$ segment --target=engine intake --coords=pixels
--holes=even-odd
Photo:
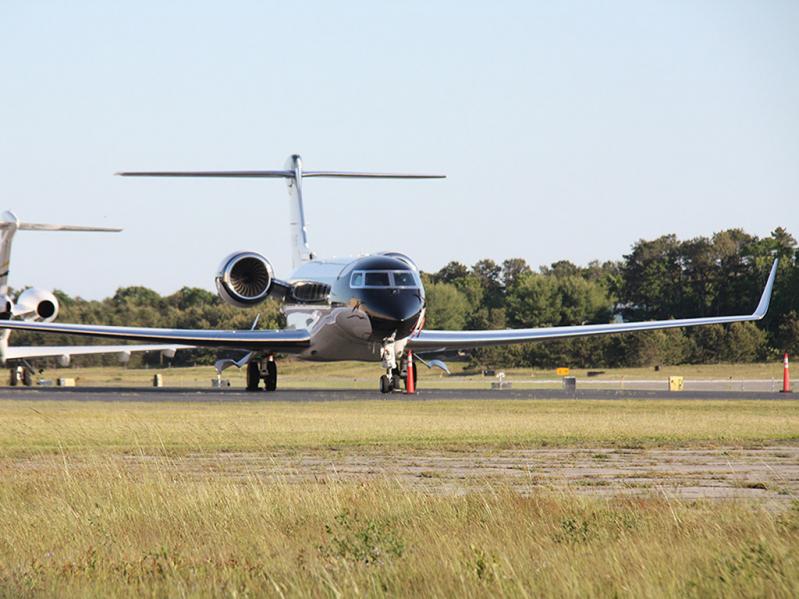
[[[261,303],[269,296],[273,286],[274,277],[272,265],[266,258],[255,252],[237,252],[230,255],[222,261],[215,279],[218,295],[227,303],[239,307],[249,307]]]
[[[30,320],[42,322],[52,322],[57,316],[59,309],[59,304],[57,299],[53,293],[46,290],[32,288],[21,292],[13,309],[14,316],[19,316],[26,320]]]

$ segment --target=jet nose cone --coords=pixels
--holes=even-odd
[[[380,338],[390,337],[394,335],[398,338],[404,338],[411,334],[417,325],[424,303],[420,296],[415,295],[397,295],[383,300],[370,305],[368,311],[372,325],[374,336]]]
[[[422,307],[421,301],[403,301],[387,307],[387,308],[384,312],[386,318],[400,323],[404,323],[417,317]]]

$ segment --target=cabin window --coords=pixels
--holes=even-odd
[[[364,277],[364,272],[354,272],[351,279],[351,287],[362,287],[364,283],[363,281]]]

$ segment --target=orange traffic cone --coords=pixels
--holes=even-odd
[[[414,369],[414,365],[412,352],[408,350],[406,361],[407,359],[406,370],[406,394],[415,394]]]
[[[791,392],[790,382],[789,367],[789,357],[788,353],[784,353],[784,359],[783,388],[780,392],[787,393]]]

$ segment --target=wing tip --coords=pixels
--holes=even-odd
[[[779,262],[779,258],[774,260],[771,268],[770,273],[760,299],[758,304],[752,316],[756,319],[759,320],[765,317],[769,307]]]

